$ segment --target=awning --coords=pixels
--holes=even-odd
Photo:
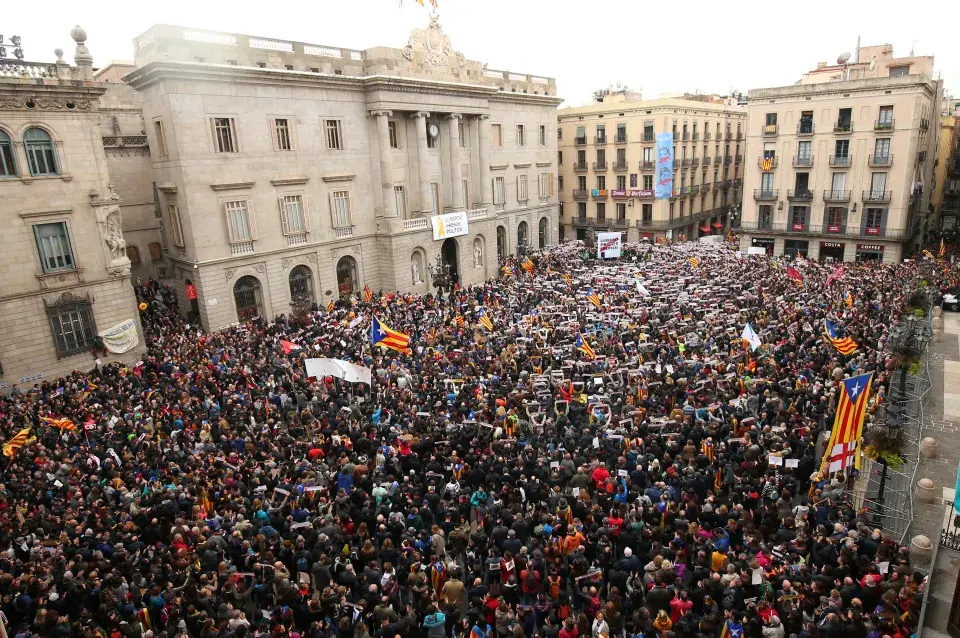
[[[701,226],[700,229],[701,231],[709,233],[711,230],[710,226],[705,224],[706,225]]]
[[[724,224],[719,222],[714,222],[710,225],[712,225],[712,227],[718,229],[723,228]]]

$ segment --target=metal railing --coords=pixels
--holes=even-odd
[[[806,136],[813,135],[815,129],[814,122],[810,121],[802,121],[798,122],[797,131],[797,136]]]
[[[830,156],[829,164],[832,166],[850,166],[852,161],[852,156],[848,154],[848,155],[839,156],[835,155]]]
[[[692,141],[695,142],[699,141],[700,137],[700,134],[697,132],[693,132],[692,135]]]
[[[654,133],[652,132],[644,132],[643,134],[642,141],[645,142],[653,142],[655,138]]]
[[[888,154],[870,154],[868,158],[868,164],[872,167],[887,167],[892,165],[893,154],[886,153]]]
[[[835,134],[848,134],[853,132],[853,128],[854,124],[852,120],[848,120],[846,121],[838,121],[834,124],[834,128],[833,130]]]
[[[623,172],[628,170],[628,165],[626,160],[618,161],[613,162],[613,170],[619,172]]]
[[[586,140],[588,139],[584,136],[580,137],[575,137],[574,140],[576,146],[581,146],[586,145]]]
[[[575,200],[584,200],[588,199],[590,191],[587,189],[575,189],[572,191],[572,195]]]
[[[895,126],[895,121],[893,118],[881,120],[879,118],[874,125],[874,131],[879,132],[890,132],[894,130]]]
[[[615,143],[618,144],[623,144],[627,143],[628,139],[628,137],[626,133],[617,133],[615,137]]]
[[[825,190],[823,193],[823,198],[824,202],[837,203],[849,202],[851,195],[851,191],[847,190]]]
[[[774,136],[778,135],[778,124],[768,124],[763,127],[762,132],[763,136]]]
[[[793,156],[793,167],[811,167],[813,164],[814,157],[812,154],[805,156]]]
[[[893,194],[889,191],[882,191],[865,190],[862,194],[862,201],[865,203],[890,203]]]
[[[911,235],[910,229],[882,229],[881,234],[867,234],[859,229],[853,230],[848,229],[844,232],[835,232],[823,233],[821,225],[814,225],[812,221],[804,224],[804,229],[798,230],[793,228],[793,224],[784,222],[776,222],[764,228],[758,228],[756,220],[743,220],[742,227],[746,230],[764,230],[778,233],[804,235],[819,235],[828,234],[832,237],[840,237],[850,239],[863,239],[874,240],[878,239],[897,240],[905,239]]]
[[[708,166],[712,163],[712,159],[710,156],[706,156],[702,158],[702,163],[704,167]]]
[[[588,170],[588,165],[586,161],[581,162],[577,161],[579,162],[574,162],[573,167],[574,171],[584,171]]]
[[[607,138],[604,134],[604,136],[595,136],[594,139],[594,144],[597,145],[603,145],[607,144]]]
[[[598,161],[593,163],[593,171],[607,171],[607,163],[604,161]]]
[[[754,189],[754,199],[757,201],[776,201],[778,198],[778,189],[772,189],[766,190],[762,189]],[[714,186],[715,190],[717,190],[718,182]]]
[[[640,161],[640,169],[644,171],[654,171],[654,161]]]
[[[705,141],[709,141],[712,139],[712,135],[709,131],[705,131],[707,132],[704,132],[703,140]]]
[[[790,189],[787,193],[787,199],[791,201],[804,201],[809,202],[813,200],[813,192],[808,189]]]

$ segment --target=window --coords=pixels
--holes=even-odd
[[[770,172],[765,172],[761,174],[761,192],[765,194],[768,193],[772,193],[774,184],[774,174]],[[714,181],[718,181],[717,179],[717,175],[715,175]]]
[[[31,176],[56,175],[58,171],[53,142],[48,132],[39,128],[33,127],[24,132],[24,145]]]
[[[643,175],[643,190],[653,190],[653,175]]]
[[[562,151],[558,151],[558,165],[562,165],[563,163],[563,155]]]
[[[248,208],[246,199],[245,200],[232,201],[224,202],[223,207],[227,225],[229,242],[234,243],[249,242],[253,240],[253,236]]]
[[[597,160],[598,168],[602,169],[606,164],[605,155],[605,149],[598,149],[596,152],[596,156]]]
[[[642,222],[645,224],[650,224],[652,221],[652,204],[642,204]]]
[[[833,173],[832,177],[831,188],[833,198],[838,198],[842,197],[845,190],[845,185],[846,173]]]
[[[601,190],[605,190],[606,188],[605,176],[603,175],[598,175],[597,178],[597,189]]]
[[[502,147],[502,124],[491,124],[491,147]]]
[[[577,176],[578,184],[577,188],[580,190],[587,190],[587,180],[586,176],[580,175],[582,176]]]
[[[156,139],[158,156],[165,156],[168,154],[163,125],[161,120],[156,120],[154,123],[154,130]]]
[[[394,186],[394,192],[396,209],[397,213],[400,218],[406,218],[406,206],[405,191],[403,186]]]
[[[841,108],[838,112],[838,121],[835,130],[838,131],[850,131],[852,126],[852,108]]]
[[[839,207],[827,207],[827,223],[828,227],[837,227],[841,226],[843,217],[843,208]]]
[[[632,173],[629,175],[630,181],[630,188],[637,188],[638,180],[638,176],[636,173]]]
[[[13,177],[17,176],[17,171],[11,138],[4,132],[0,129],[0,177]]]
[[[597,142],[605,142],[606,140],[605,129],[605,125],[597,125],[596,130],[596,134]]]
[[[605,203],[600,202],[596,204],[596,219],[601,220],[605,219]]]
[[[587,214],[587,203],[582,201],[577,203],[578,205],[578,218],[585,218]]]
[[[331,193],[331,209],[332,223],[334,228],[348,228],[352,226],[352,215],[349,191],[335,191]]]
[[[616,203],[616,220],[626,220],[626,203]]]
[[[48,273],[63,270],[71,270],[76,267],[72,253],[67,226],[65,222],[56,222],[33,225],[33,228],[43,272]]]
[[[284,151],[288,151],[293,150],[292,140],[290,127],[288,119],[284,118],[278,118],[273,121],[274,146],[275,150]]]
[[[626,175],[617,175],[616,177],[617,189],[620,190],[626,189],[627,187]]]
[[[393,120],[389,120],[388,125],[389,143],[391,148],[398,149],[400,148],[399,138],[398,133],[397,122]]]
[[[540,173],[539,178],[539,182],[538,193],[540,198],[546,198],[553,194],[552,191],[552,186],[553,182],[551,173]]]
[[[889,67],[889,77],[898,77],[905,76],[909,75],[910,66],[897,66],[895,67]]]
[[[562,133],[562,129],[558,127],[557,132],[557,139],[558,141],[562,141],[563,137]]]
[[[835,155],[837,159],[844,158],[849,158],[849,140],[843,139],[845,140],[836,140],[835,145]]]
[[[866,228],[879,228],[882,226],[883,210],[882,208],[867,208],[865,212],[866,220]]]
[[[874,153],[875,157],[875,161],[886,161],[889,156],[890,150],[890,144],[891,140],[888,138],[880,138],[875,141],[875,149]]]
[[[881,106],[879,109],[877,127],[882,129],[887,128],[892,128],[894,120],[893,115],[893,105],[889,106]]]
[[[538,225],[538,247],[541,249],[545,248],[549,238],[548,235],[548,229],[547,225],[548,221],[546,217],[542,217]]]
[[[69,301],[63,301],[47,308],[48,315],[55,344],[58,358],[89,350],[95,346],[97,334],[90,301],[72,296]]]
[[[528,200],[528,175],[517,175],[517,196],[518,202],[525,204]]]
[[[129,245],[126,248],[126,254],[128,258],[132,265],[136,265],[141,263],[141,260],[139,250],[137,246]]]
[[[440,213],[442,206],[440,196],[440,190],[439,183],[434,182],[430,184],[431,204],[431,210],[435,215]]]
[[[577,164],[582,166],[586,164],[586,151],[582,150],[577,150]]]
[[[812,155],[812,143],[809,141],[800,141],[798,144],[798,154],[797,152],[798,159],[805,160],[809,160]]]
[[[516,126],[516,140],[517,146],[521,147],[525,146],[525,130],[524,125],[520,124]]]
[[[539,146],[546,146],[546,125],[539,125]]]
[[[643,141],[649,142],[654,140],[654,122],[644,122],[643,135]]]
[[[766,126],[777,126],[777,121],[778,113],[767,113],[765,116],[765,122]],[[717,127],[718,137],[720,134],[720,125],[718,122]]]
[[[282,231],[284,235],[299,235],[307,232],[308,228],[301,195],[287,195],[279,198],[279,203],[281,219]]]
[[[152,261],[158,261],[163,259],[162,248],[160,243],[154,242],[149,243],[149,248],[150,256]]]
[[[291,270],[288,279],[289,288],[292,301],[309,304],[315,301],[313,289],[313,281],[312,272],[306,265],[298,265]]]
[[[878,172],[876,173],[872,173],[871,179],[870,196],[878,198],[884,196],[887,176],[885,172]]]
[[[344,147],[342,135],[342,129],[340,120],[332,119],[328,119],[324,121],[324,126],[327,149],[332,150],[343,150]]]
[[[233,153],[237,152],[235,124],[233,118],[213,118],[215,151],[219,153]]]
[[[172,236],[172,240],[175,246],[182,247],[184,246],[184,239],[181,221],[177,204],[169,204],[167,208],[169,217]]]
[[[644,164],[653,162],[653,147],[643,147],[643,160]]]
[[[759,227],[762,229],[770,229],[772,221],[772,205],[759,205]]]
[[[807,207],[803,206],[795,206],[792,208],[792,212],[791,223],[795,226],[804,226],[806,221]]]

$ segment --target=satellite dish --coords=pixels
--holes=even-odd
[[[851,56],[851,52],[844,52],[838,57],[837,62],[838,65],[844,65],[850,60]]]

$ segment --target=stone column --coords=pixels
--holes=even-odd
[[[391,150],[389,134],[388,118],[393,115],[390,110],[370,111],[371,116],[376,117],[376,121],[378,137],[378,145],[383,198],[383,217],[388,218],[395,218],[398,214],[393,190],[392,165],[390,156]]]
[[[427,138],[426,126],[430,113],[421,111],[413,114],[416,129],[419,184],[420,196],[420,209],[422,213],[429,213],[432,209],[432,202],[430,190]]]
[[[480,115],[477,119],[479,130],[479,149],[481,206],[489,206],[492,204],[492,186],[490,174],[490,127],[488,115]]]
[[[471,201],[464,204],[469,208],[473,208],[475,203],[479,204],[484,186],[480,181],[479,140],[479,134],[480,122],[478,118],[474,117],[469,120],[470,130],[469,129],[470,141],[469,145],[470,165],[470,195]]]
[[[461,178],[459,135],[459,124],[463,115],[455,113],[447,115],[448,124],[448,136],[450,180],[450,186],[453,206],[453,210],[464,210],[465,206],[462,189]]]

